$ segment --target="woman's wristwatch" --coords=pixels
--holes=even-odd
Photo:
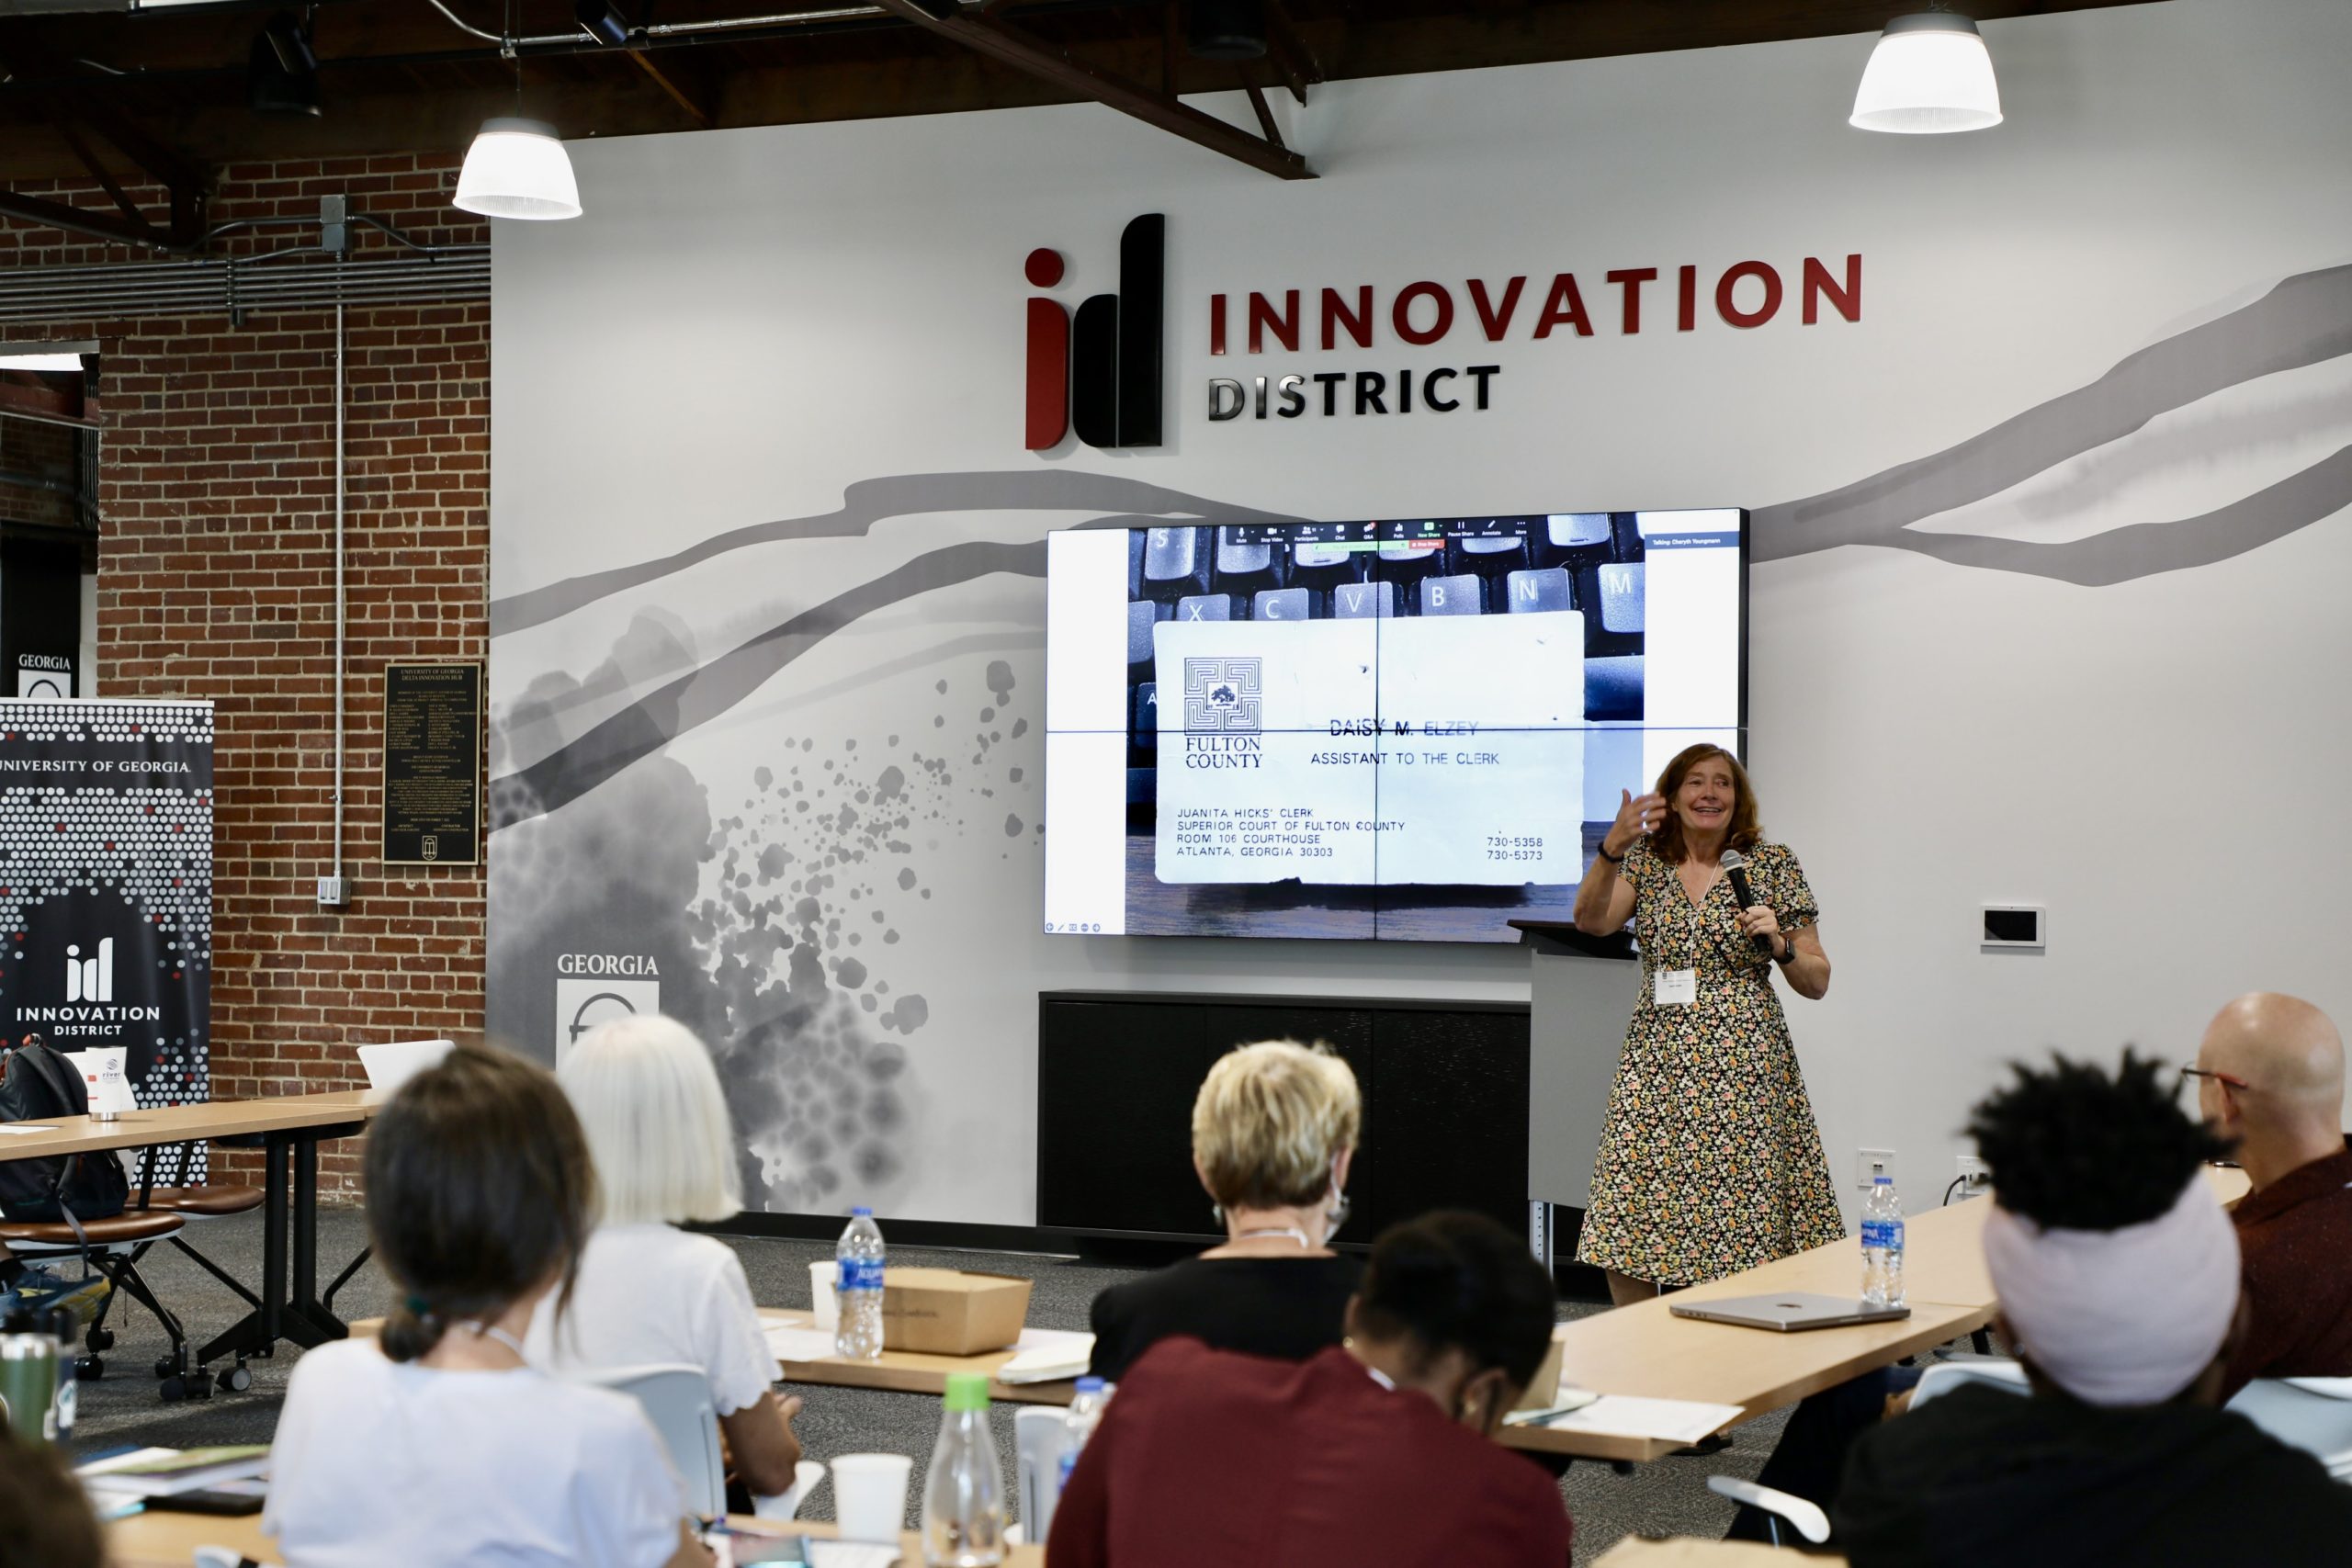
[[[1798,954],[1792,939],[1784,932],[1781,933],[1784,950],[1781,953],[1773,956],[1773,962],[1786,968],[1792,964]]]

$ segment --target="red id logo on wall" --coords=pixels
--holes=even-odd
[[[1158,446],[1162,439],[1165,216],[1155,213],[1135,217],[1120,235],[1118,292],[1088,297],[1072,313],[1056,299],[1033,296],[1026,300],[1025,446],[1034,452],[1051,448],[1074,428],[1080,441],[1098,448]],[[1023,273],[1032,287],[1046,290],[1060,286],[1067,272],[1063,256],[1054,249],[1040,247],[1027,256]]]

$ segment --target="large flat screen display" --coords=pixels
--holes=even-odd
[[[1627,789],[1639,794],[1677,750],[1702,739],[1745,753],[1745,513],[1725,509],[1060,530],[1048,540],[1046,930],[1070,934],[1191,934],[1422,941],[1515,941],[1510,919],[1568,919],[1575,888]]]

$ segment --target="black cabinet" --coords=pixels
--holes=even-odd
[[[1212,1061],[1236,1045],[1274,1037],[1328,1043],[1351,1064],[1364,1098],[1364,1123],[1349,1185],[1353,1213],[1337,1240],[1363,1246],[1390,1223],[1439,1207],[1484,1211],[1516,1230],[1525,1225],[1529,1015],[1523,1004],[1058,991],[1039,996],[1038,1225],[1078,1235],[1212,1239],[1219,1234],[1191,1165],[1191,1105]]]

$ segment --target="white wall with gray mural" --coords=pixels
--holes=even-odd
[[[2352,841],[2335,783],[2352,759],[2335,682],[2352,652],[2352,8],[2323,0],[2180,3],[1986,24],[2009,120],[1977,136],[1873,137],[1842,124],[1868,38],[1326,85],[1284,127],[1323,177],[1283,185],[1090,106],[575,144],[585,219],[497,228],[493,323],[492,1027],[548,1057],[599,1015],[659,1003],[709,1039],[732,1097],[755,1207],[1008,1224],[1033,1218],[1035,991],[1063,986],[1509,998],[1525,990],[1512,950],[1041,935],[1043,536],[1100,518],[1346,517],[1728,504],[1753,509],[1751,752],[1770,828],[1804,855],[1838,973],[1830,998],[1792,1019],[1836,1167],[1859,1145],[1893,1148],[1918,1201],[1949,1179],[1962,1110],[2010,1056],[2052,1046],[2186,1052],[2212,1008],[2250,985],[2296,989],[2352,1020],[2331,883]],[[1152,450],[1022,449],[1023,258],[1042,245],[1070,258],[1063,302],[1112,287],[1117,232],[1139,210],[1168,213],[1167,444]],[[1500,365],[1487,411],[1209,422],[1210,378],[1472,363]],[[1374,348],[1272,353],[1209,355],[1209,296],[1368,285],[1383,303]],[[1801,261],[1862,256],[1861,320],[1800,318]],[[1773,319],[1743,330],[1713,309],[1713,281],[1755,258],[1788,279]],[[1399,341],[1385,303],[1424,278],[1456,297],[1452,334],[1428,348]],[[1982,903],[2047,905],[2046,954],[1980,952]],[[1466,288],[1528,276],[1521,316],[1490,342]],[[1589,324],[1532,335],[1549,279],[1573,272]],[[1608,271],[1657,267],[1634,333]],[[1702,279],[1690,327],[1677,323],[1680,266]]]

